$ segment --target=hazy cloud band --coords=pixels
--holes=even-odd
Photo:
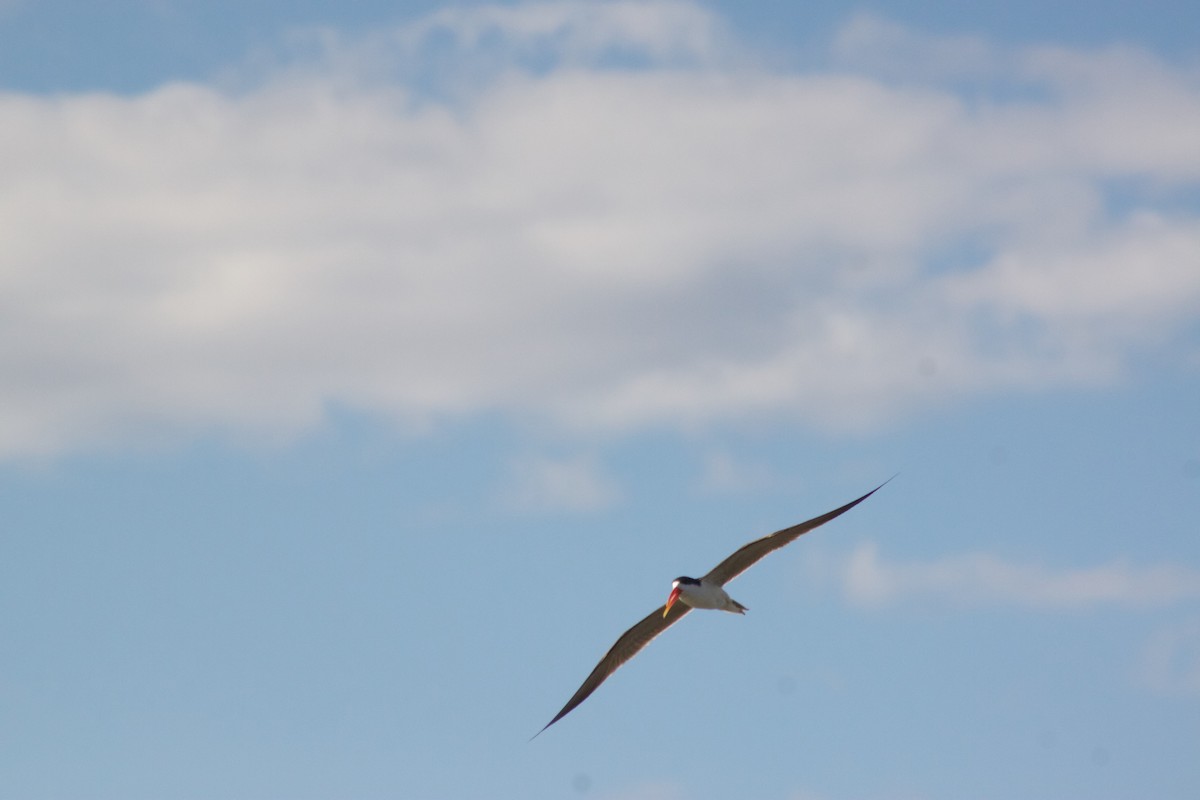
[[[1196,363],[1194,322],[1200,309],[1200,214],[1193,201],[1200,172],[1200,86],[1195,73],[1132,50],[1004,49],[980,39],[939,40],[866,16],[848,22],[824,71],[794,72],[759,63],[709,13],[687,3],[562,3],[440,12],[396,31],[355,40],[321,32],[316,57],[282,60],[244,86],[172,84],[139,96],[0,94],[0,242],[0,457],[59,453],[100,443],[176,439],[204,432],[259,436],[293,435],[319,423],[330,404],[380,414],[410,426],[488,411],[543,418],[585,430],[705,423],[750,415],[787,417],[811,425],[861,426],[975,394],[1115,381],[1135,356],[1153,348],[1166,362]],[[886,62],[915,48],[931,57],[900,80]],[[455,70],[435,69],[448,48]]]

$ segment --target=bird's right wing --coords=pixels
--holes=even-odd
[[[832,511],[749,543],[733,553],[704,576],[703,580],[721,587],[769,553],[790,543],[800,536],[828,522],[861,503],[889,482],[885,481],[870,492]]]
[[[558,721],[583,702],[592,693],[614,672],[635,655],[652,640],[681,618],[691,610],[684,602],[676,602],[664,618],[663,607],[657,609],[624,633],[618,639],[585,680],[576,692],[552,720],[541,730],[539,734]]]

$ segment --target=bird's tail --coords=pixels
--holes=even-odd
[[[726,609],[734,613],[743,614],[749,609],[737,601],[731,598],[730,597],[730,601],[733,607]]]

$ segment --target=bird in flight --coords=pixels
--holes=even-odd
[[[885,485],[886,481],[863,496],[827,513],[746,544],[725,559],[701,578],[681,577],[675,579],[665,605],[651,613],[624,633],[618,639],[560,711],[535,737],[560,720],[587,699],[606,679],[656,637],[694,608],[721,610],[743,615],[748,609],[727,594],[723,586],[771,552],[787,545],[800,536],[834,519],[862,502]]]

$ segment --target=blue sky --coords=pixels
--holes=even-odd
[[[0,2],[0,205],[0,609],[0,796],[27,798],[508,798],[832,800],[1193,797],[1200,791],[1200,56],[1194,3],[851,4],[218,2]],[[621,632],[664,600],[675,575],[703,573],[743,542],[831,509],[900,474],[864,505],[759,564],[729,587],[749,615],[693,614],[645,650],[563,721],[530,743]]]

